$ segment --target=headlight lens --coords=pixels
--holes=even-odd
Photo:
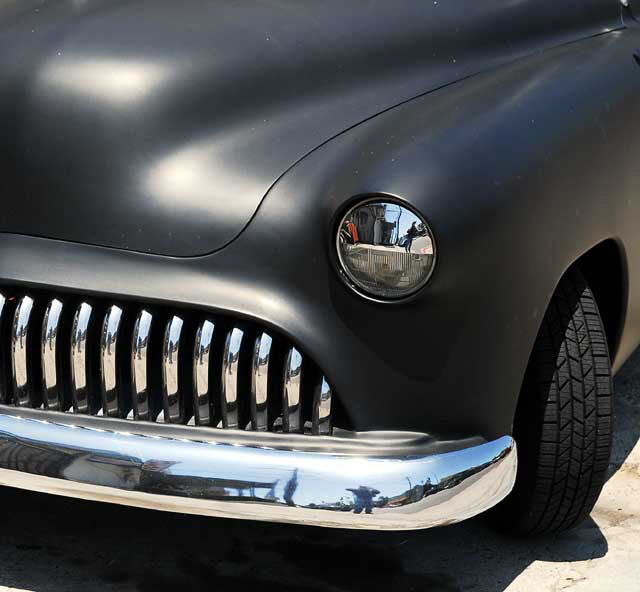
[[[409,296],[424,286],[432,273],[435,263],[435,242],[426,220],[405,206],[393,201],[376,198],[361,203],[351,208],[343,218],[338,229],[337,250],[343,272],[352,287],[370,297],[385,300],[395,300]]]

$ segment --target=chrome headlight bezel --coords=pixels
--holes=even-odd
[[[335,238],[334,242],[339,274],[345,283],[358,295],[368,300],[383,303],[394,303],[403,302],[413,298],[427,285],[435,270],[437,261],[437,251],[436,240],[432,229],[426,217],[405,201],[397,197],[383,194],[376,194],[351,200],[348,205],[337,218],[338,222],[334,230]],[[345,225],[356,211],[376,204],[383,206],[395,206],[399,208],[402,215],[407,215],[418,221],[426,236],[430,242],[431,252],[427,254],[406,251],[416,256],[427,255],[431,257],[424,275],[415,285],[396,296],[391,296],[377,292],[366,285],[354,274],[352,268],[347,261],[343,249],[342,233]],[[410,249],[413,245],[412,238]],[[400,238],[398,233],[396,240]]]

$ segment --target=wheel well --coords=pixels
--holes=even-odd
[[[613,239],[607,239],[591,248],[570,265],[566,273],[573,267],[577,267],[583,275],[595,298],[602,321],[607,341],[611,362],[614,365],[626,313],[628,284],[624,252],[621,246]],[[517,402],[518,409],[523,403],[522,387]],[[530,355],[527,372],[534,356]]]
[[[623,254],[617,242],[611,239],[607,239],[592,248],[584,254],[574,263],[581,271],[595,297],[605,330],[612,362],[615,358],[621,334],[624,316],[626,312],[626,278]]]

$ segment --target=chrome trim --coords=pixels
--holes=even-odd
[[[116,305],[112,305],[108,310],[104,319],[100,344],[101,354],[100,358],[101,366],[101,384],[102,406],[103,414],[107,416],[118,416],[119,412],[117,368],[116,364],[117,342],[123,310]]]
[[[15,312],[12,329],[11,340],[12,382],[15,403],[19,406],[32,406],[34,403],[32,390],[34,385],[30,384],[27,353],[27,344],[30,330],[29,323],[34,303],[34,300],[28,296],[24,296],[20,301]]]
[[[508,494],[515,480],[517,459],[515,442],[508,435],[492,441],[443,453],[429,454],[408,450],[401,456],[379,454],[375,445],[370,446],[367,454],[339,455],[323,452],[299,452],[255,446],[232,446],[220,443],[182,438],[150,437],[125,431],[111,431],[63,423],[75,416],[55,414],[60,420],[42,420],[24,416],[23,410],[4,408],[0,414],[0,485],[107,502],[183,513],[356,529],[397,530],[418,529],[453,523],[473,516],[496,504]],[[127,426],[132,423],[118,420],[101,420]],[[326,441],[336,441],[340,438],[322,437]]]
[[[428,282],[434,271],[437,261],[436,241],[428,222],[422,215],[394,196],[379,195],[354,204],[344,214],[337,231],[335,247],[339,263],[340,276],[351,289],[365,299],[380,303],[393,302],[408,298],[420,291]],[[382,234],[372,231],[374,220],[383,221],[388,231]]]
[[[96,431],[125,432],[147,437],[198,441],[231,446],[241,446],[251,448],[265,448],[288,451],[322,453],[342,456],[347,455],[370,456],[374,450],[377,456],[401,457],[413,454],[425,456],[448,452],[485,443],[486,439],[476,436],[458,440],[438,440],[428,434],[402,431],[380,431],[356,432],[334,428],[332,436],[322,436],[310,437],[305,434],[284,434],[280,432],[255,432],[251,430],[222,430],[216,427],[205,427],[180,424],[159,424],[152,422],[132,422],[125,419],[99,417],[95,415],[71,414],[46,410],[14,407],[0,404],[0,415],[4,414],[52,423],[76,426]]]
[[[151,314],[143,309],[138,316],[135,322],[132,340],[132,393],[133,419],[140,420],[149,420],[148,384],[147,368],[150,332],[153,318]]]
[[[254,431],[267,431],[268,427],[267,405],[268,403],[268,385],[269,363],[272,345],[272,337],[265,332],[256,338],[253,352],[251,378],[251,426]]]
[[[194,390],[193,397],[194,423],[197,425],[209,425],[211,422],[211,411],[210,406],[211,400],[209,379],[211,351],[215,327],[214,323],[206,319],[199,325],[196,336],[194,351]]]
[[[64,406],[63,395],[60,388],[57,365],[57,357],[58,351],[57,344],[63,307],[63,303],[59,300],[55,298],[48,303],[43,322],[41,341],[41,354],[43,378],[43,397],[45,406],[52,411],[62,410]]]
[[[179,359],[180,341],[183,324],[183,320],[177,316],[173,316],[167,325],[165,332],[163,343],[162,386],[162,392],[163,412],[156,419],[156,421],[167,423],[179,423],[182,418],[182,414],[181,395],[179,391]]]
[[[326,433],[320,426],[320,415],[313,427],[314,381],[321,373],[313,361],[303,357],[286,338],[272,337],[271,330],[255,322],[218,318],[209,313],[190,312],[183,325],[183,312],[162,312],[153,325],[153,315],[139,305],[90,298],[78,299],[33,292],[29,290],[0,301],[0,320],[8,342],[12,331],[30,331],[28,338],[20,340],[16,334],[0,360],[0,404],[10,402],[51,411],[66,411],[93,416],[153,421],[159,423],[220,427],[258,432]],[[26,311],[33,301],[33,311]],[[301,385],[301,370],[305,376]]]
[[[302,431],[301,379],[302,375],[302,366],[303,358],[299,351],[295,348],[291,347],[288,352],[285,362],[283,393],[283,431],[295,433]]]
[[[240,354],[244,333],[241,329],[235,327],[228,334],[225,343],[222,365],[222,394],[221,398],[222,414],[222,424],[224,428],[233,429],[240,429],[239,422],[238,395],[239,365]]]
[[[331,403],[332,391],[324,376],[323,377],[314,394],[314,398],[312,418],[312,433],[315,435],[326,435],[331,433]]]
[[[87,346],[87,333],[92,314],[92,306],[83,301],[77,310],[73,322],[71,342],[71,380],[73,403],[73,408],[76,413],[89,413],[87,370],[88,359],[86,350]]]

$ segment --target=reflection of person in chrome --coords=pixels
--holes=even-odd
[[[285,486],[284,491],[283,497],[287,505],[291,506],[295,505],[293,501],[293,496],[298,486],[298,469],[295,469],[291,477],[287,482]]]
[[[416,222],[414,221],[409,229],[408,229],[404,239],[404,247],[406,252],[410,252],[412,244],[414,240],[420,233],[419,229],[416,226]]]
[[[359,488],[347,488],[347,490],[353,493],[355,502],[354,511],[355,514],[360,514],[364,508],[365,514],[371,514],[373,506],[373,499],[381,492],[377,489],[361,485]]]

